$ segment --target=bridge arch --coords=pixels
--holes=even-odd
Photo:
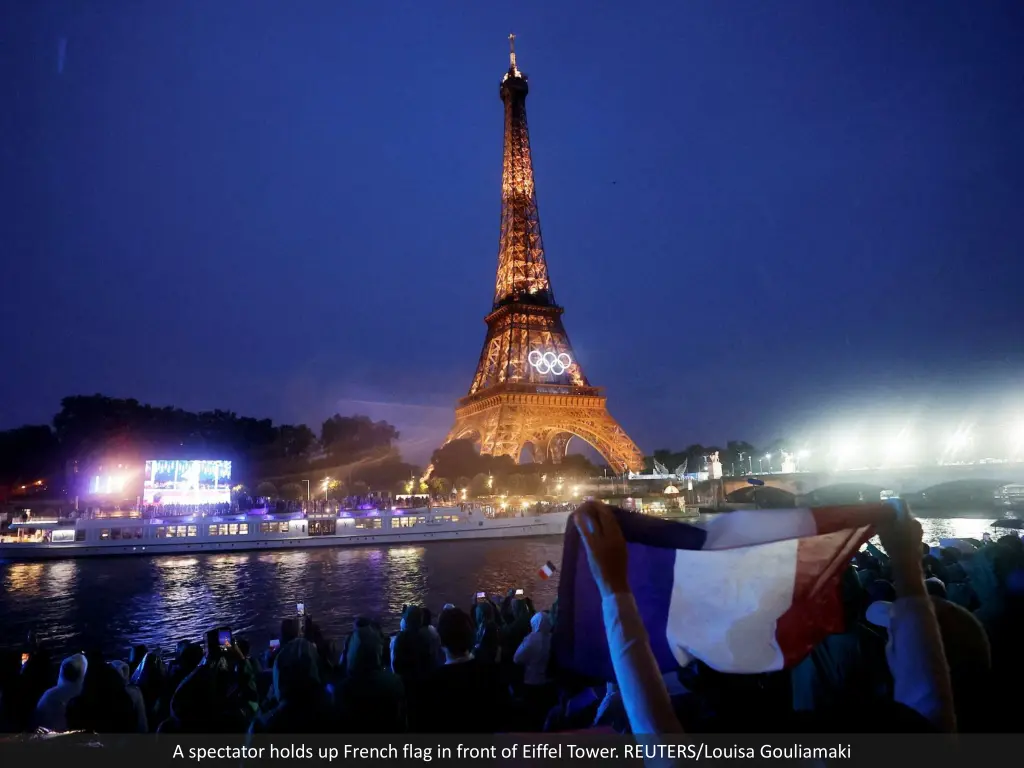
[[[814,505],[838,505],[877,502],[881,500],[881,494],[883,490],[896,490],[871,483],[847,482],[849,483],[836,483],[820,487],[808,493],[803,497],[801,501]]]
[[[911,503],[916,501],[930,506],[968,509],[991,506],[996,500],[996,492],[1009,485],[1017,485],[1014,482],[983,478],[963,478],[958,480],[948,481],[913,490],[905,489],[901,495]]]
[[[797,505],[797,495],[787,490],[769,485],[761,486],[746,485],[726,494],[725,499],[726,503],[743,504],[755,504],[763,508],[791,508]]]

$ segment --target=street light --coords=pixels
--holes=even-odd
[[[331,479],[325,477],[323,483],[323,490],[325,494],[325,502],[329,501],[328,500],[328,495],[329,487]]]
[[[310,501],[311,499],[310,481],[308,479],[300,481],[303,482],[307,485],[307,501]]]
[[[772,455],[771,453],[767,453],[764,458],[769,462],[769,473],[772,473],[772,465],[771,463]]]

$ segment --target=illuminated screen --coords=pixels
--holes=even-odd
[[[88,488],[88,493],[94,495],[117,494],[124,491],[127,479],[125,475],[108,475],[95,475],[90,482]]]
[[[144,501],[148,504],[209,504],[230,502],[231,461],[185,460],[147,460],[145,466]]]

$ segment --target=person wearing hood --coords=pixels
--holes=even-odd
[[[423,632],[423,612],[419,606],[407,606],[402,619],[400,632],[394,637],[391,644],[392,654],[391,663],[393,672],[401,677],[408,692],[426,675],[435,667],[432,651],[428,638]]]
[[[523,598],[516,598],[511,601],[510,613],[511,622],[502,627],[499,632],[499,638],[501,649],[502,666],[505,674],[509,677],[511,683],[517,690],[522,681],[522,669],[514,663],[514,656],[520,645],[531,633],[531,621],[534,614],[531,601]]]
[[[141,691],[137,686],[130,684],[130,667],[128,663],[120,660],[115,660],[107,663],[119,673],[125,684],[125,690],[131,699],[134,709],[136,717],[138,733],[148,733],[148,721],[145,701]]]
[[[88,662],[80,695],[69,701],[66,710],[68,730],[81,730],[101,734],[121,734],[134,732],[138,722],[132,700],[127,692],[121,674],[105,662],[99,651],[88,654]]]
[[[537,612],[531,618],[531,634],[524,639],[514,654],[513,662],[523,668],[523,694],[527,705],[528,717],[536,721],[530,725],[537,727],[543,726],[543,719],[556,700],[557,692],[550,683],[547,674],[551,644],[551,625],[550,616],[545,612]]]
[[[547,612],[538,612],[531,617],[531,634],[524,639],[514,654],[513,662],[524,667],[524,685],[529,686],[545,686],[548,682],[547,671],[551,642],[551,623]]]
[[[422,615],[423,625],[421,629],[421,633],[429,648],[430,655],[433,661],[432,668],[442,665],[445,660],[443,649],[441,647],[439,634],[434,626],[432,626],[432,615],[428,608],[422,608]]]
[[[33,722],[35,727],[41,727],[57,732],[67,731],[66,709],[69,702],[81,694],[88,665],[86,657],[82,654],[76,654],[65,658],[61,665],[57,685],[47,690],[38,701]]]
[[[356,626],[348,642],[345,655],[346,675],[334,688],[334,700],[342,731],[349,733],[385,734],[405,732],[407,724],[405,694],[401,678],[386,668],[384,657],[385,639],[378,628],[368,624]]]
[[[249,729],[249,734],[270,733],[288,734],[329,733],[336,731],[329,700],[321,679],[321,666],[316,647],[305,638],[296,638],[280,648],[275,658],[273,669],[273,694],[276,704],[274,708],[254,719]]]
[[[473,652],[476,659],[485,664],[498,664],[501,659],[501,649],[499,639],[499,627],[496,620],[498,612],[494,604],[489,601],[476,603],[473,610],[474,622],[476,627],[475,642]]]

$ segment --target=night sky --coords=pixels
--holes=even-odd
[[[192,409],[227,408],[248,415],[316,424],[335,411],[383,417],[401,428],[408,459],[423,461],[452,423],[454,400],[467,392],[483,340],[496,266],[502,138],[498,83],[507,65],[507,34],[515,31],[520,68],[531,77],[528,105],[540,210],[553,287],[579,360],[592,383],[607,387],[611,411],[644,450],[731,439],[768,440],[850,412],[939,408],[997,410],[1014,406],[1024,368],[1024,214],[1024,7],[1018,2],[515,2],[256,2],[252,0],[8,0],[0,4],[0,362],[0,428],[50,420],[63,395],[96,392]]]

